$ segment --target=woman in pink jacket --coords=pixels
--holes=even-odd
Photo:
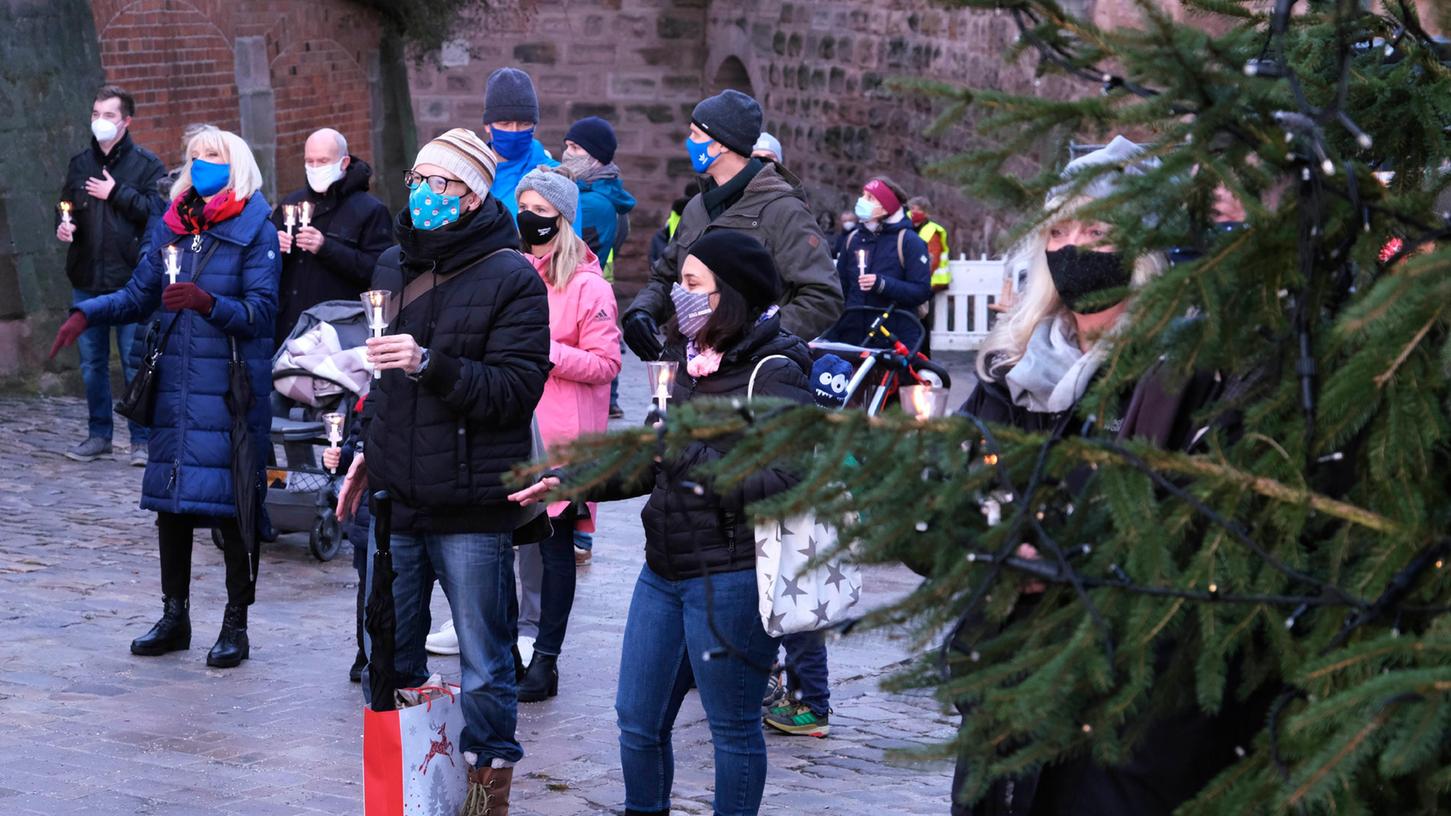
[[[580,435],[605,431],[607,425],[611,383],[621,368],[617,305],[611,285],[603,277],[599,260],[572,228],[578,204],[578,187],[566,173],[540,168],[526,174],[517,187],[519,231],[533,263],[549,289],[552,369],[535,413],[546,450],[565,445]],[[558,693],[557,659],[562,648],[575,591],[574,529],[593,531],[593,504],[584,516],[569,502],[557,502],[548,508],[553,526],[553,534],[538,545],[543,568],[539,596],[539,628],[527,674],[517,690],[519,702],[538,702]]]

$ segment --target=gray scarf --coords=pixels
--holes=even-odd
[[[1031,411],[1042,413],[1059,413],[1073,407],[1086,390],[1102,360],[1102,353],[1097,345],[1085,354],[1076,343],[1076,329],[1069,315],[1061,314],[1052,319],[1043,321],[1034,329],[1022,359],[1003,377],[1014,403]]]

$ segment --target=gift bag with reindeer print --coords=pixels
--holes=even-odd
[[[364,710],[364,792],[366,816],[458,816],[467,792],[467,767],[459,742],[464,722],[460,702],[458,685],[440,684],[398,691],[399,707],[393,711]]]

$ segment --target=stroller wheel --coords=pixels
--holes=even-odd
[[[342,541],[342,536],[339,523],[333,510],[329,509],[315,519],[309,538],[309,550],[318,561],[325,562],[332,560],[340,550]]]

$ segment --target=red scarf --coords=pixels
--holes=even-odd
[[[247,199],[237,200],[231,190],[214,197],[207,203],[192,188],[175,198],[164,216],[164,223],[175,233],[180,235],[199,234],[243,211]]]

